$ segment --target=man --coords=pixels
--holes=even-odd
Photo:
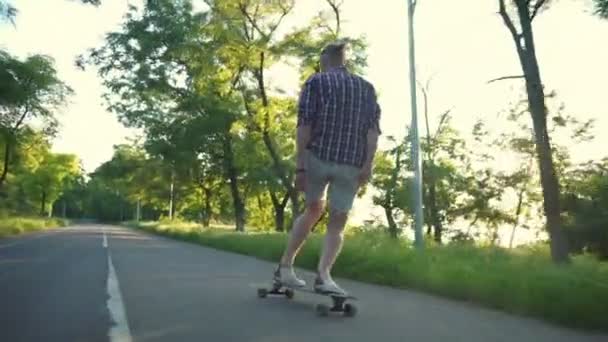
[[[323,200],[325,191],[328,185],[329,219],[322,254],[319,261],[314,287],[318,291],[328,293],[347,294],[331,277],[331,269],[341,249],[343,241],[343,232],[349,212],[359,188],[369,180],[380,131],[379,125],[380,111],[374,87],[364,79],[348,72],[345,66],[345,43],[331,43],[322,50],[320,58],[321,72],[314,75],[306,81],[299,99],[296,151],[297,150],[296,188],[305,193],[306,207],[304,211],[295,221],[285,250],[275,274],[275,280],[285,285],[297,287],[305,287],[305,282],[296,276],[293,269],[294,260],[312,228],[322,215],[324,204]]]

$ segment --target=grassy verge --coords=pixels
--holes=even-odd
[[[67,220],[52,218],[49,219],[45,218],[36,218],[14,217],[9,217],[7,218],[0,218],[0,238],[19,235],[20,234],[65,226],[69,223]]]
[[[415,250],[403,241],[394,241],[377,232],[359,232],[349,236],[334,269],[335,276],[395,287],[415,289],[456,299],[468,301],[512,313],[535,317],[566,326],[586,329],[608,331],[608,264],[598,262],[590,256],[575,257],[572,264],[567,266],[557,266],[551,263],[546,247],[524,248],[508,251],[503,249],[462,246],[429,247],[422,253]],[[241,234],[221,229],[201,229],[197,225],[148,223],[138,224],[129,223],[129,226],[155,233],[220,249],[253,256],[270,261],[277,261],[282,252],[286,235],[277,233],[253,233]],[[322,241],[321,236],[313,235],[303,249],[295,264],[300,267],[314,271]]]

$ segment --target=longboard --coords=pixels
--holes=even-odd
[[[344,303],[348,300],[357,300],[356,296],[348,295],[342,295],[331,292],[324,292],[318,291],[312,288],[304,287],[296,287],[288,286],[275,282],[270,289],[262,287],[258,289],[257,293],[259,298],[265,298],[269,295],[282,295],[291,300],[294,296],[296,291],[300,291],[332,298],[333,305],[329,306],[325,304],[316,304],[316,312],[321,316],[326,316],[331,312],[343,313],[346,317],[353,317],[357,314],[357,309],[352,303]]]

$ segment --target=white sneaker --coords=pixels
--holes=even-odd
[[[315,290],[322,293],[331,293],[343,296],[347,296],[348,295],[347,291],[346,291],[340,287],[330,278],[323,280],[319,277],[318,276],[315,280],[314,287]]]
[[[280,265],[277,269],[274,274],[274,280],[280,284],[284,286],[291,287],[304,287],[307,283],[303,280],[298,278],[295,273],[293,267],[284,266]]]

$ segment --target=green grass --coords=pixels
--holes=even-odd
[[[479,304],[512,313],[535,317],[566,326],[594,330],[608,331],[608,264],[599,262],[590,256],[577,256],[569,266],[559,266],[552,264],[547,247],[531,247],[512,250],[455,245],[441,247],[429,246],[422,252],[415,251],[407,242],[391,240],[380,232],[360,232],[349,235],[333,272],[335,276],[396,287],[414,289]],[[277,261],[282,253],[286,236],[279,233],[236,233],[223,229],[202,229],[197,225],[180,224],[174,225],[166,222],[162,224],[155,223],[129,224],[131,226],[155,233],[220,249],[253,256],[270,261]],[[315,269],[323,236],[312,235],[296,261],[297,266],[311,270]]]
[[[69,224],[67,220],[52,218],[39,218],[17,217],[0,217],[0,238],[2,238],[19,235],[25,233],[39,231],[54,228],[63,227]]]

